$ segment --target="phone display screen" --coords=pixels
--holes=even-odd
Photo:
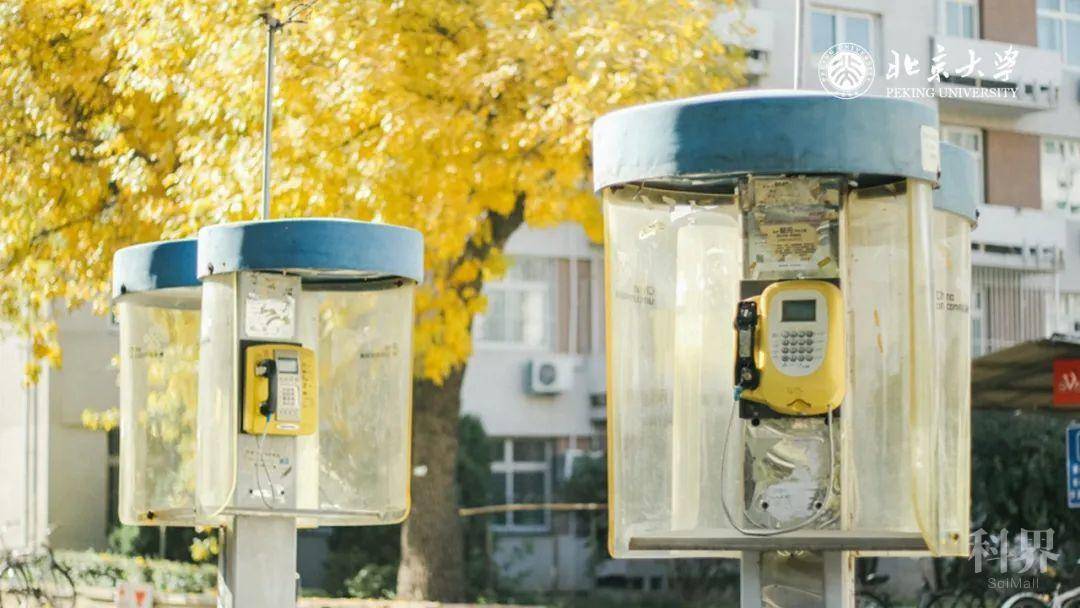
[[[290,373],[294,374],[299,372],[298,361],[296,358],[278,358],[277,363],[278,371],[282,373]]]
[[[786,300],[782,302],[781,322],[801,322],[814,321],[816,318],[816,300]]]

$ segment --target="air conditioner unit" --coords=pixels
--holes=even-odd
[[[555,356],[537,357],[530,360],[527,367],[526,384],[527,391],[533,394],[550,395],[562,393],[571,389],[573,378],[573,366],[570,360]]]

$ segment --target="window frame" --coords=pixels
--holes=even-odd
[[[544,481],[544,496],[542,502],[549,503],[553,502],[554,488],[553,462],[554,456],[554,440],[547,437],[503,437],[490,440],[503,442],[502,460],[491,460],[490,474],[502,474],[506,476],[504,505],[521,504],[514,502],[514,478],[516,473],[542,473]],[[549,533],[552,528],[551,510],[545,509],[540,512],[543,518],[543,524],[514,524],[514,511],[501,513],[502,522],[497,524],[497,518],[493,518],[489,525],[493,532],[539,534]],[[535,461],[515,462],[514,457],[514,446],[516,441],[542,441],[544,445],[544,461]]]
[[[978,40],[976,39],[981,39],[981,2],[978,0],[942,0],[940,4],[941,10],[940,14],[941,22],[941,26],[940,30],[944,35],[953,37]],[[948,10],[950,4],[970,6],[972,9],[972,21],[971,25],[972,33],[971,37],[948,32]]]
[[[811,55],[818,58],[823,51],[813,49],[813,24],[814,14],[817,13],[831,16],[833,20],[833,38],[831,46],[844,42],[850,42],[847,38],[847,18],[859,18],[868,20],[869,46],[866,50],[874,57],[878,57],[877,48],[878,33],[877,29],[878,15],[874,13],[861,11],[844,9],[822,6],[810,6],[808,22],[811,31],[807,37],[811,47]]]
[[[540,293],[545,303],[543,324],[544,338],[540,344],[489,339],[481,335],[480,324],[489,322],[489,309],[474,316],[472,337],[475,350],[489,351],[527,351],[587,356],[600,351],[603,336],[597,337],[596,329],[603,314],[602,307],[598,309],[596,303],[603,290],[597,279],[603,268],[601,259],[595,255],[546,256],[529,254],[518,255],[510,254],[511,265],[521,260],[542,260],[549,270],[547,279],[522,279],[507,275],[484,284],[484,293],[488,298],[490,307],[491,295],[496,292]],[[565,325],[561,322],[560,305],[565,296],[568,306]],[[588,280],[583,283],[580,265],[588,265]],[[567,268],[565,286],[560,278],[560,268],[563,264]],[[579,305],[585,303],[584,309]]]
[[[1036,26],[1038,31],[1038,20],[1043,18],[1051,20],[1056,26],[1059,45],[1057,52],[1061,55],[1063,66],[1067,69],[1080,72],[1080,63],[1069,63],[1068,56],[1068,38],[1065,24],[1072,23],[1080,28],[1080,12],[1075,13],[1067,11],[1065,7],[1068,0],[1057,0],[1057,9],[1042,8],[1036,1]],[[1038,48],[1046,50],[1056,50],[1044,46],[1037,40]]]
[[[518,292],[524,295],[535,293],[540,294],[544,302],[543,339],[540,344],[532,344],[524,339],[517,341],[486,339],[476,330],[479,323],[489,322],[488,310],[477,314],[473,324],[473,341],[475,348],[487,350],[541,351],[553,350],[555,339],[555,325],[557,321],[557,312],[555,308],[556,292],[555,277],[551,276],[546,280],[540,279],[522,279],[504,276],[497,280],[487,282],[484,286],[484,295],[488,298],[490,307],[490,297],[493,292]],[[556,273],[557,259],[544,256],[523,256],[513,256],[514,260],[525,259],[543,260],[549,267],[552,276]]]
[[[1070,207],[1067,200],[1065,209],[1057,207],[1057,201],[1050,201],[1045,186],[1047,174],[1051,165],[1046,159],[1049,155],[1048,146],[1053,146],[1057,148],[1060,162],[1054,163],[1056,169],[1062,163],[1072,162],[1077,167],[1073,174],[1073,180],[1080,180],[1080,138],[1058,137],[1041,137],[1039,144],[1040,153],[1039,157],[1040,175],[1039,174],[1041,208],[1046,211],[1055,212],[1073,218],[1080,218],[1080,200]],[[1073,189],[1077,188],[1074,182]]]

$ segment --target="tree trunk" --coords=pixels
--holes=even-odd
[[[465,600],[465,557],[462,523],[457,512],[459,500],[456,481],[456,468],[459,440],[458,436],[462,382],[467,364],[467,360],[439,385],[425,379],[413,379],[413,467],[424,474],[413,474],[411,487],[412,509],[401,533],[401,560],[398,571],[396,598],[406,600],[430,600],[450,602]],[[490,228],[490,239],[470,241],[461,260],[484,260],[495,250],[503,248],[512,233],[524,223],[525,194],[517,193],[512,211],[508,215],[490,214],[487,218]],[[482,278],[478,278],[468,286],[479,293],[483,287]]]
[[[427,380],[414,380],[413,455],[413,469],[427,472],[413,475],[411,488],[412,508],[401,534],[401,560],[398,572],[397,595],[398,599],[417,600],[461,601],[464,597],[465,577],[462,526],[457,512],[456,463],[458,448],[458,426],[462,381],[465,369],[464,365],[449,375],[440,387]]]

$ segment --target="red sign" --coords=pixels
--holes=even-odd
[[[151,585],[144,583],[122,582],[115,587],[115,608],[153,608],[153,589]]]
[[[1058,359],[1053,362],[1053,390],[1052,403],[1054,407],[1080,407],[1080,359]]]

